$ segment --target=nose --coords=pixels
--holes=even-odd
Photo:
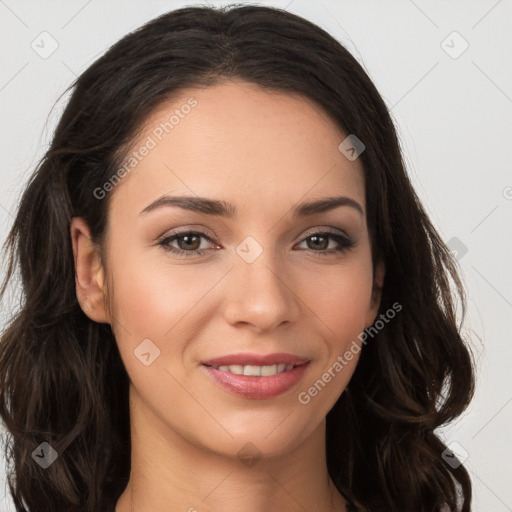
[[[279,265],[270,250],[266,250],[254,261],[249,263],[237,255],[234,256],[234,265],[225,288],[226,296],[224,303],[224,314],[227,322],[234,326],[238,324],[249,324],[253,330],[260,332],[269,331],[283,324],[296,322],[301,316],[301,301],[298,295],[299,285],[295,281],[290,272],[285,272],[283,265]]]

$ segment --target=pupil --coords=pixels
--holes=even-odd
[[[318,242],[319,239],[324,241],[324,243],[323,244],[319,244],[321,245],[320,249],[324,249],[328,246],[328,242],[326,246],[325,242],[327,241],[327,237],[321,236],[311,236],[310,239],[313,243],[317,243]],[[317,244],[317,248],[318,248],[318,244]]]
[[[187,247],[183,247],[190,249],[197,250],[198,246],[197,247],[197,242],[199,238],[197,235],[182,235],[182,239]],[[327,237],[321,236],[312,236],[308,238],[316,248],[324,249],[328,246]],[[196,239],[196,244],[190,240]],[[318,241],[324,242],[322,243]],[[192,245],[192,247],[189,246]],[[327,241],[327,246],[326,244]]]
[[[196,242],[199,237],[196,235],[185,235],[182,237],[185,242],[185,245],[190,245],[191,242],[188,242],[187,240],[196,238]],[[196,248],[197,250],[197,242],[195,247],[184,247],[186,248],[195,250]]]

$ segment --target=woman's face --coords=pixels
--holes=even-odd
[[[305,440],[321,423],[348,383],[358,361],[359,334],[374,321],[379,303],[372,300],[373,282],[371,250],[366,223],[365,186],[360,159],[348,160],[337,147],[346,137],[319,107],[300,97],[278,92],[269,92],[244,82],[228,82],[203,89],[191,89],[152,116],[130,151],[132,166],[112,191],[107,234],[107,286],[109,293],[111,321],[122,358],[132,383],[133,406],[162,435],[177,435],[199,447],[232,456],[250,441],[265,456],[283,453]],[[244,368],[244,361],[236,358],[228,371],[205,366],[206,361],[231,355],[249,354],[264,356],[284,352],[309,363],[275,376],[239,376],[240,371],[270,373],[283,368],[269,364]],[[190,197],[189,206],[204,198],[226,207],[231,216],[166,204],[161,198]],[[348,198],[326,211],[295,213],[299,205],[336,197]],[[343,358],[342,370],[332,370],[339,356]],[[343,357],[348,350],[354,355],[350,361]],[[187,252],[189,256],[177,254],[173,250]],[[180,231],[181,237],[168,239]]]

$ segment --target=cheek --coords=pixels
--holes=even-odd
[[[372,284],[371,264],[362,260],[353,260],[350,264],[342,264],[338,267],[333,267],[316,275],[314,279],[308,279],[308,284],[303,286],[301,294],[305,303],[324,326],[327,339],[342,341],[350,337],[356,336],[364,329],[369,310],[371,306]]]
[[[172,368],[172,374],[190,371],[181,364],[189,342],[199,336],[212,312],[209,296],[228,271],[220,265],[200,269],[201,265],[187,264],[166,264],[165,258],[148,258],[144,261],[142,256],[131,256],[124,254],[122,261],[113,261],[111,274],[114,285],[112,297],[115,336],[123,362],[133,383],[140,390],[159,389],[164,381],[170,394],[175,397],[180,396],[180,388],[164,371]],[[147,367],[141,357],[149,351],[150,363]]]
[[[191,322],[208,303],[207,295],[216,287],[215,295],[222,294],[222,279],[230,267],[216,264],[210,265],[188,263],[166,264],[161,254],[152,259],[136,253],[130,254],[124,251],[121,259],[113,257],[112,262],[113,301],[111,305],[117,332],[123,340],[129,332],[130,345],[136,345],[146,338],[160,340],[171,338],[175,340],[174,348],[182,333],[187,338],[192,337],[191,329],[196,325],[200,330],[199,321]],[[311,268],[301,270],[305,275],[294,277],[290,287],[305,307],[305,314],[319,321],[320,328],[325,331],[325,339],[345,340],[351,336],[356,336],[363,330],[370,303],[372,286],[371,259],[359,253],[337,263],[317,266],[313,275]]]
[[[189,313],[193,315],[194,311],[211,289],[223,276],[223,269],[211,267],[207,270],[197,265],[184,263],[180,264],[167,265],[161,255],[149,258],[139,254],[123,254],[122,262],[113,258],[112,268],[113,294],[112,308],[116,322],[121,326],[121,333],[124,337],[128,331],[133,340],[148,338],[162,339],[167,335],[174,337]]]
[[[371,303],[372,283],[371,266],[360,260],[352,262],[316,279],[316,286],[310,286],[304,292],[312,312],[311,318],[314,319],[323,340],[323,345],[319,353],[319,359],[315,364],[309,377],[299,391],[297,400],[305,410],[304,414],[311,414],[310,420],[312,424],[322,419],[336,402],[347,386],[356,368],[362,348],[359,336],[363,332]]]

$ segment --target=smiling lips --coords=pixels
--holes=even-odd
[[[298,383],[309,364],[309,359],[285,353],[277,353],[266,355],[239,353],[212,359],[202,362],[202,366],[210,377],[228,392],[246,398],[259,399],[272,398],[286,391]]]

